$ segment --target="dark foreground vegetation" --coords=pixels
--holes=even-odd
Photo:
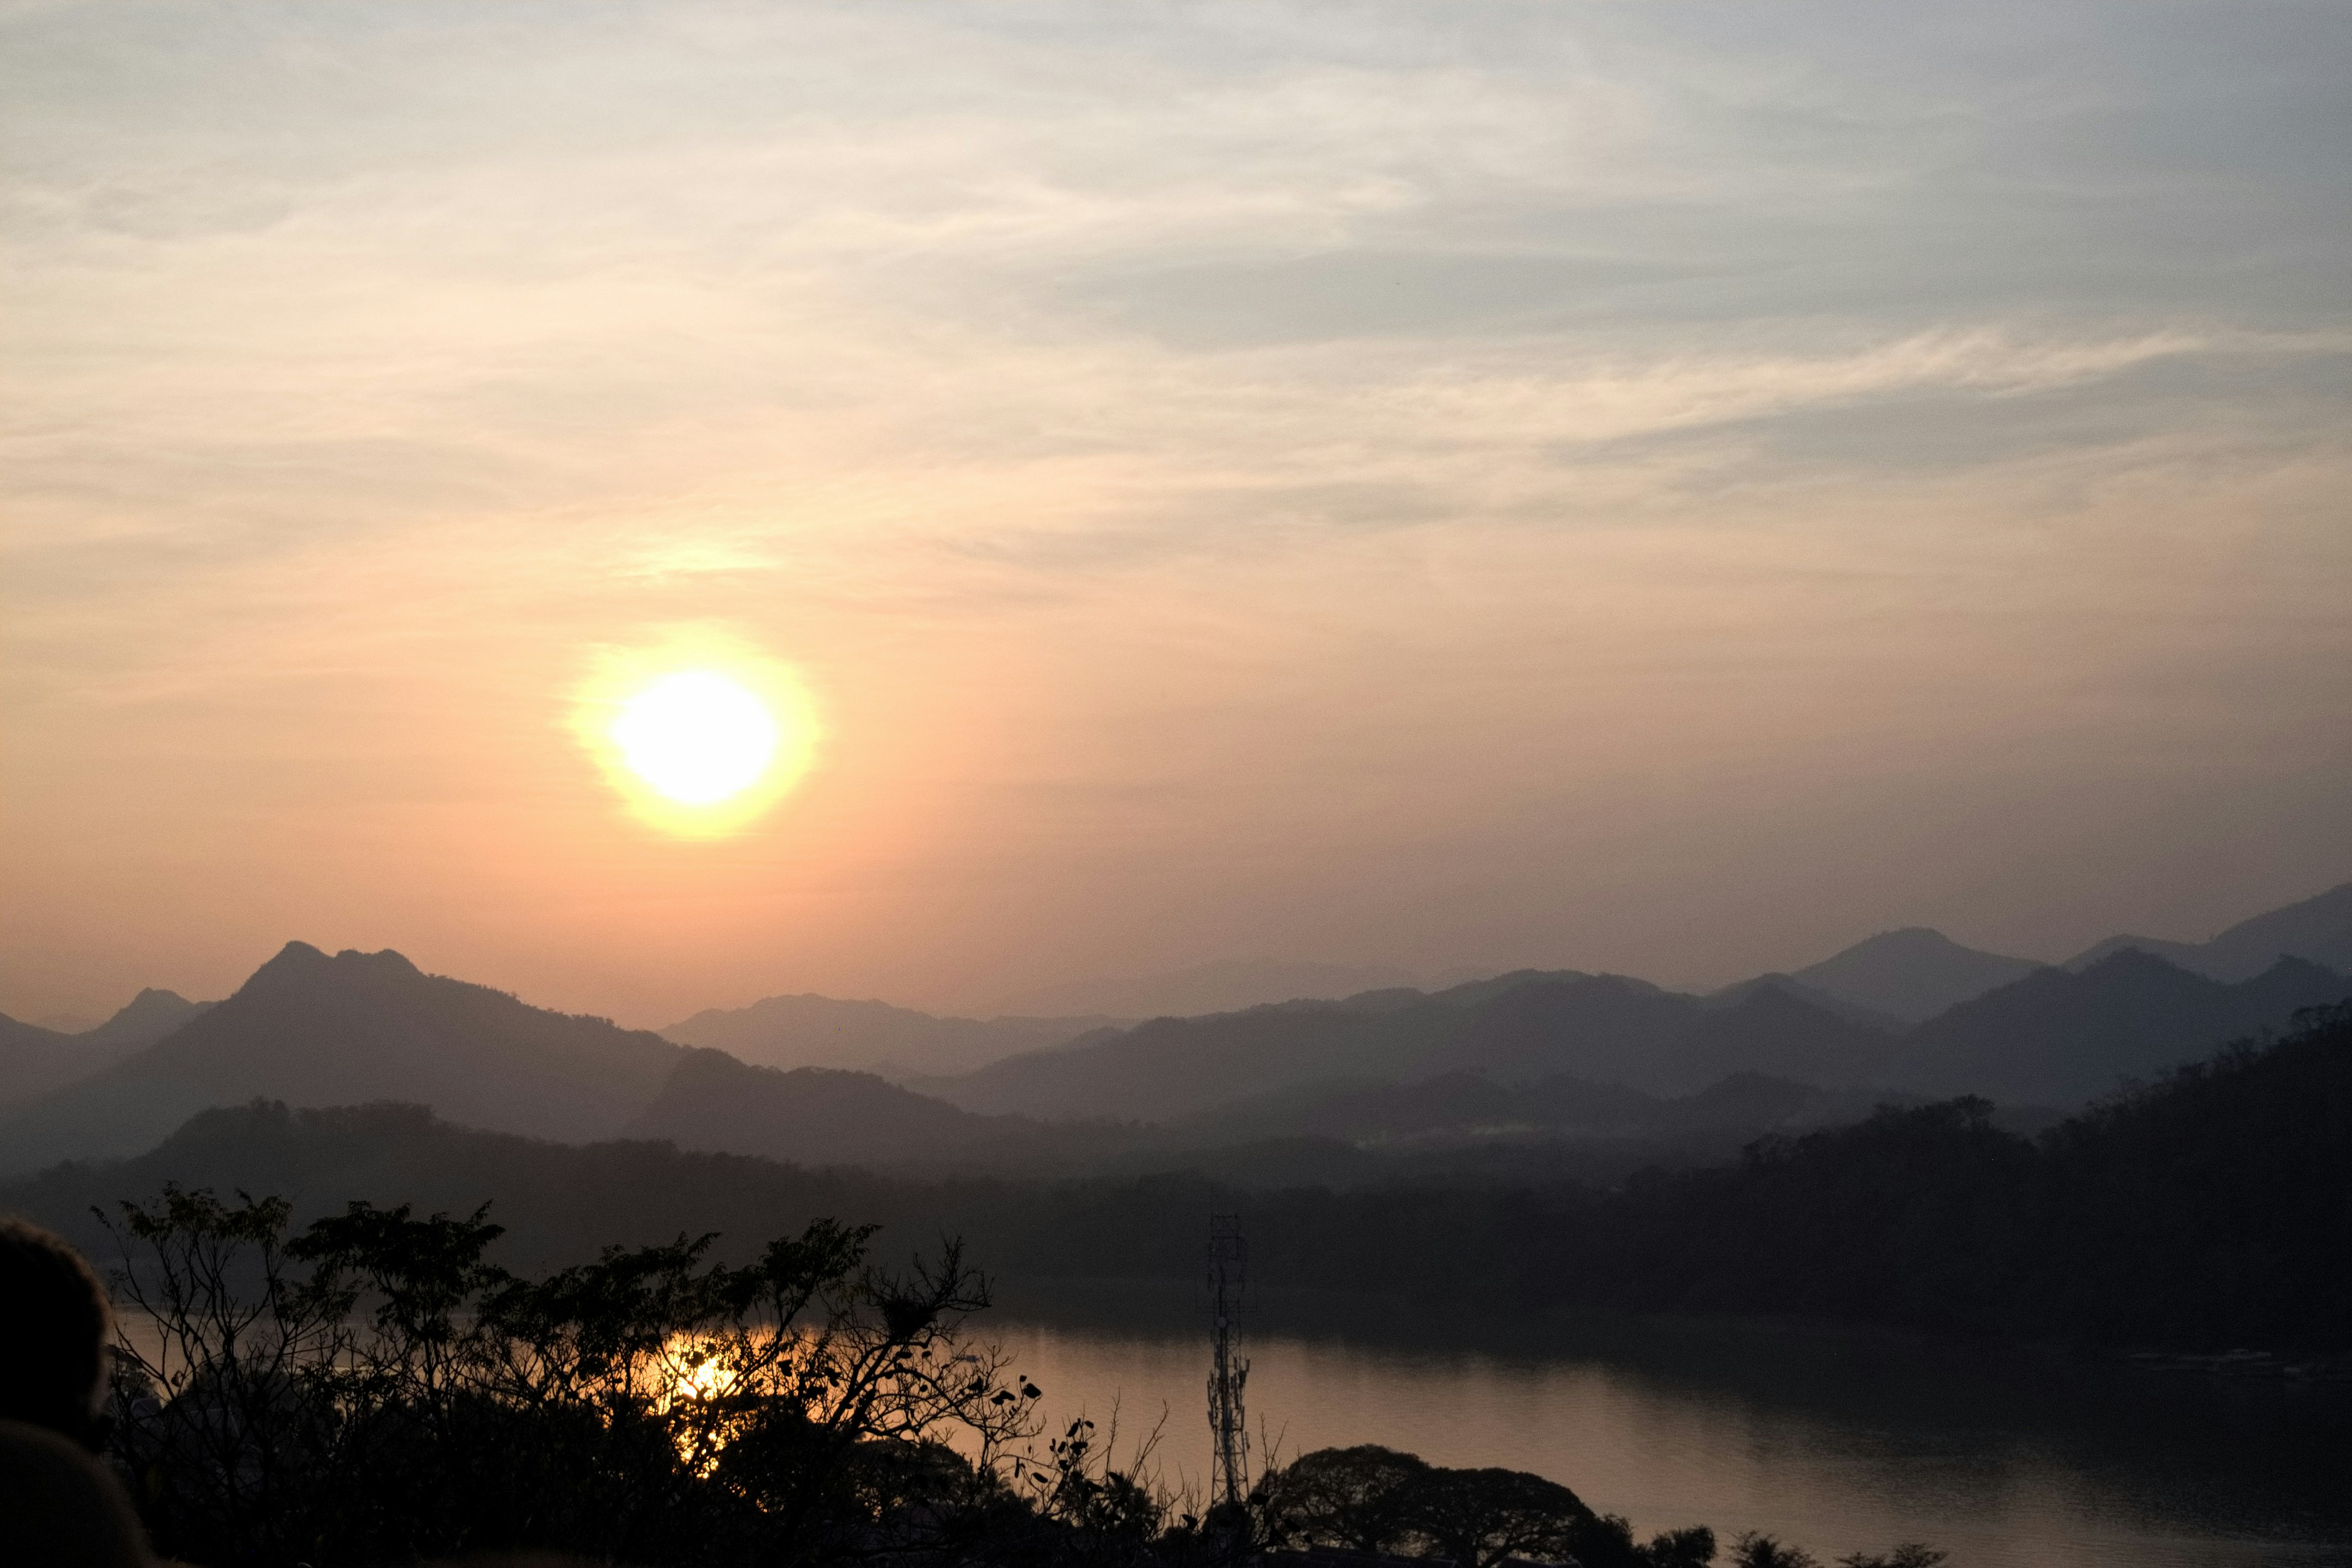
[[[707,1260],[710,1237],[607,1251],[594,1262],[528,1280],[484,1260],[499,1230],[484,1211],[425,1217],[357,1202],[289,1237],[286,1204],[172,1188],[152,1205],[118,1205],[123,1348],[116,1365],[110,1449],[160,1552],[196,1564],[381,1564],[488,1552],[556,1551],[586,1561],[632,1563],[1201,1564],[1280,1561],[1324,1551],[1412,1557],[1477,1568],[1515,1559],[1603,1568],[1699,1568],[1717,1560],[1715,1536],[1695,1526],[1638,1543],[1624,1521],[1598,1513],[1560,1483],[1510,1469],[1445,1469],[1381,1447],[1319,1450],[1265,1477],[1244,1504],[1193,1510],[1152,1484],[1147,1447],[1119,1469],[1086,1419],[1047,1435],[1034,1415],[1042,1391],[960,1331],[987,1294],[956,1247],[898,1274],[866,1262],[867,1232],[821,1220],[737,1268]],[[1768,1539],[1742,1537],[1729,1560],[1750,1568],[1792,1568],[1811,1559]],[[1927,1568],[1938,1555],[1909,1545],[1855,1567]]]

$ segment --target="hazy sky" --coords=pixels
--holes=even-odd
[[[1357,963],[1611,967],[1681,984],[1801,963],[1898,923],[2053,958],[2120,927],[2189,938],[2352,876],[2352,6],[2249,3],[1310,5],[116,4],[0,10],[2,559],[0,563],[0,1010],[103,1014],[142,984],[219,995],[286,940],[404,951],[425,966],[640,1024],[795,989],[977,1008],[1057,982],[1244,956]],[[681,841],[630,818],[568,726],[570,699],[597,662],[685,637],[718,637],[799,671],[824,733],[797,791],[743,834]]]

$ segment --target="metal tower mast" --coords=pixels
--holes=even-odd
[[[1238,1356],[1239,1336],[1238,1314],[1244,1293],[1246,1250],[1237,1215],[1212,1215],[1208,1273],[1213,1316],[1214,1366],[1207,1385],[1213,1443],[1211,1502],[1240,1505],[1249,1491],[1249,1457],[1243,1394],[1250,1363]]]

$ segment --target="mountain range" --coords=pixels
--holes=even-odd
[[[2072,1107],[2109,1091],[2124,1079],[2143,1079],[2210,1053],[2215,1045],[2283,1025],[2298,1010],[2340,1000],[2352,994],[2347,976],[2299,958],[2283,957],[2253,977],[2231,984],[2191,973],[2138,948],[2114,950],[2080,971],[2041,968],[2015,983],[1958,1005],[1911,1031],[1884,1082],[1927,1099],[1999,1089],[1998,1099],[2019,1103]]]
[[[1969,949],[1926,927],[1880,932],[1790,976],[1818,992],[1914,1025],[2046,967],[2035,961]],[[2137,949],[2192,973],[2229,984],[2253,979],[2284,957],[2298,958],[2341,973],[2352,973],[2352,882],[2242,921],[2200,943],[2126,934],[2108,937],[2054,967],[2081,973],[2119,952]]]
[[[624,1136],[667,1141],[684,1149],[759,1155],[816,1166],[845,1164],[900,1167],[945,1165],[1005,1167],[1076,1154],[1067,1132],[1023,1117],[982,1115],[898,1087],[874,1074],[818,1068],[778,1068],[746,1064],[720,1050],[696,1048],[678,1061],[650,1104],[622,1129]]]
[[[1197,1018],[1160,1018],[1059,1050],[1014,1057],[927,1089],[970,1110],[1060,1120],[1091,1117],[1157,1121],[1199,1114],[1223,1103],[1323,1079],[1397,1080],[1465,1074],[1514,1083],[1564,1074],[1657,1095],[1688,1094],[1736,1071],[1761,1072],[1834,1087],[1864,1081],[1895,1055],[1895,1035],[1862,1023],[1790,986],[1766,982],[1723,1005],[1621,976],[1535,972],[1483,981],[1433,994],[1385,990],[1336,1002],[1295,1002]]]
[[[2132,935],[2110,937],[2066,962],[2063,967],[2079,971],[2122,949],[2138,949],[2195,973],[2223,981],[2249,980],[2271,967],[2280,956],[2297,958],[2343,973],[2352,973],[2352,883],[2346,883],[2311,898],[2243,921],[2203,942],[2187,943]]]
[[[2138,950],[2118,951],[2079,973],[2043,967],[1905,1030],[1874,1026],[1812,998],[1798,986],[1759,982],[1726,1005],[1618,976],[1541,975],[1467,1000],[1452,993],[1276,1006],[1194,1019],[1162,1019],[1062,1050],[1015,1057],[927,1089],[971,1110],[1050,1119],[1196,1119],[1224,1104],[1335,1080],[1414,1083],[1461,1074],[1512,1087],[1565,1076],[1663,1098],[1688,1095],[1738,1073],[1759,1074],[1832,1090],[1881,1089],[1920,1098],[1977,1093],[2006,1105],[2069,1107],[2204,1055],[2230,1039],[2285,1024],[2296,1010],[2352,995],[2352,979],[2298,959],[2281,959],[2260,976],[2231,985],[2185,971]]]
[[[530,1006],[502,991],[422,973],[397,952],[328,954],[296,941],[265,963],[231,996],[188,1017],[161,1038],[68,1085],[0,1110],[0,1159],[18,1170],[58,1159],[123,1153],[149,1147],[199,1110],[263,1098],[317,1107],[392,1100],[426,1102],[454,1121],[497,1131],[566,1139],[611,1136],[652,1100],[686,1049],[646,1031]]]
[[[1353,1162],[1541,1142],[1724,1151],[1735,1138],[1864,1114],[1874,1102],[1981,1094],[2011,1108],[2074,1106],[2286,1021],[2297,1009],[2352,995],[2352,979],[2318,961],[2283,952],[2234,980],[2195,972],[2135,942],[2104,944],[2070,966],[2039,966],[1958,947],[1930,932],[1897,931],[1791,975],[1764,975],[1701,997],[1619,975],[1527,970],[1428,992],[1403,986],[1119,1026],[1094,1018],[938,1019],[881,1004],[788,996],[677,1026],[694,1043],[531,1006],[503,992],[420,972],[403,956],[287,945],[225,1001],[207,1005],[150,991],[100,1028],[73,1037],[12,1025],[0,1035],[0,1172],[145,1150],[201,1110],[261,1100],[313,1107],[401,1100],[472,1127],[573,1142],[625,1136],[809,1163],[1085,1171],[1243,1145],[1348,1151]],[[2235,975],[2268,943],[2336,955],[2352,941],[2352,889],[2339,889],[2195,944],[2206,965]],[[1266,1170],[1337,1169],[1282,1154]],[[891,1078],[809,1059],[887,1066]],[[1970,992],[1913,1023],[1930,999]]]

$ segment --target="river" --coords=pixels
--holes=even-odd
[[[1326,1446],[1379,1442],[1444,1465],[1520,1468],[1568,1484],[1594,1508],[1628,1516],[1641,1532],[1705,1522],[1723,1539],[1754,1529],[1804,1546],[1824,1560],[1916,1539],[1950,1552],[1953,1568],[2197,1568],[2219,1564],[2352,1564],[2352,1384],[2151,1372],[2103,1360],[1887,1333],[1719,1321],[1567,1316],[1536,1325],[1296,1293],[1260,1298],[1248,1319],[1250,1426],[1283,1458]],[[1044,1389],[1049,1415],[1118,1416],[1121,1455],[1165,1416],[1154,1461],[1165,1484],[1200,1488],[1207,1460],[1205,1321],[1185,1286],[1087,1283],[1017,1287],[982,1324]]]

